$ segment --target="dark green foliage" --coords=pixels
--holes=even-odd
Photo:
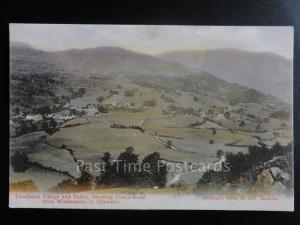
[[[77,179],[78,184],[81,185],[88,185],[92,184],[93,176],[92,176],[90,171],[88,167],[89,166],[84,165],[84,166],[80,168],[81,174],[80,178]]]
[[[85,88],[80,88],[78,91],[78,97],[81,97],[86,93]]]
[[[247,126],[246,125],[246,123],[242,120],[239,125],[241,127]]]
[[[70,109],[70,113],[71,115],[80,116],[84,116],[85,114],[85,112],[84,111],[80,111],[73,108],[74,109]]]
[[[70,94],[71,92],[71,97],[72,99],[80,97],[82,97],[86,92],[85,88],[79,88],[78,91],[74,91],[73,88],[69,88]]]
[[[272,118],[285,119],[289,119],[290,115],[287,111],[281,110],[280,111],[276,111],[271,113],[270,116]]]
[[[215,129],[217,128],[212,128],[212,134],[215,135],[216,135],[217,130]]]
[[[11,158],[11,160],[10,162],[13,168],[14,172],[19,173],[19,172],[23,172],[27,170],[29,165],[27,154],[24,152],[20,153],[18,150]]]
[[[224,113],[224,117],[227,119],[231,118],[230,117],[230,112],[229,111],[225,111]]]
[[[16,136],[20,136],[26,134],[26,133],[35,132],[39,130],[39,129],[35,122],[34,124],[32,121],[28,120],[29,121],[20,121],[20,127],[19,125],[16,129]]]
[[[105,98],[103,96],[101,96],[97,98],[97,100],[100,104]]]
[[[108,113],[109,112],[108,108],[103,105],[98,104],[97,106],[98,112],[103,113]]]
[[[170,103],[174,103],[176,101],[174,99],[168,96],[165,96],[163,93],[161,96],[161,100],[162,99],[166,102]]]
[[[145,106],[154,107],[156,106],[156,100],[154,99],[150,99],[152,100],[148,100],[144,101],[143,105]]]
[[[171,140],[168,140],[166,145],[168,145],[165,147],[170,148],[174,145],[173,144]]]
[[[103,157],[101,159],[105,164],[105,168],[103,173],[98,177],[97,182],[99,185],[122,186],[133,186],[148,187],[157,186],[162,187],[166,184],[166,179],[167,169],[165,164],[159,164],[160,157],[159,153],[155,152],[147,156],[139,163],[138,156],[134,152],[134,148],[129,145],[119,156],[116,161],[113,161],[109,152],[104,153]],[[147,168],[143,166],[147,164]]]
[[[50,106],[46,105],[46,106],[41,107],[37,109],[37,113],[44,115],[46,114],[50,114],[51,113],[51,109]]]
[[[124,94],[124,96],[128,97],[132,97],[136,95],[135,94],[134,90],[126,90]]]
[[[223,150],[219,149],[220,150],[217,150],[216,156],[219,157],[221,157],[223,154],[224,156],[224,154]]]
[[[196,96],[194,96],[193,99],[193,101],[198,102],[199,102],[199,98]]]
[[[109,92],[109,94],[114,95],[115,94],[119,94],[119,91],[114,90],[110,89]]]
[[[255,178],[253,181],[253,174],[256,175],[258,174],[252,171],[257,171],[260,166],[277,156],[285,156],[291,162],[292,148],[292,142],[286,146],[282,146],[277,142],[270,148],[268,148],[264,145],[259,146],[253,145],[248,147],[248,153],[244,153],[240,152],[236,154],[232,153],[226,153],[226,164],[228,165],[229,171],[221,170],[223,171],[216,171],[210,170],[204,173],[203,177],[199,181],[200,184],[209,184],[213,183],[221,185],[229,182],[231,183],[238,182],[239,179],[242,178],[250,179],[251,182],[255,181]],[[277,166],[281,169],[290,171],[288,163],[283,163]],[[251,179],[249,178],[251,175]]]
[[[166,165],[160,166],[160,161],[159,163],[160,158],[160,154],[156,152],[155,152],[151,154],[150,154],[143,159],[142,163],[143,165],[147,164],[150,165],[149,171],[143,171],[143,182],[144,182],[148,185],[153,186],[164,187],[166,183],[167,168]]]
[[[129,76],[133,83],[145,87],[152,88],[158,91],[174,92],[176,90],[184,91],[189,93],[207,96],[207,95],[211,95],[223,102],[227,102],[232,105],[236,105],[239,103],[264,103],[269,102],[278,104],[280,101],[274,97],[266,95],[253,89],[248,88],[237,84],[232,84],[220,79],[219,79],[208,73],[198,73],[196,74],[188,74],[184,76],[171,77],[165,76]]]

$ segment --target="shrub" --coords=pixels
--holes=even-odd
[[[100,104],[105,98],[103,96],[101,96],[97,98],[97,100]]]
[[[127,90],[124,92],[124,96],[128,97],[132,97],[135,96],[135,92],[132,90]]]
[[[194,96],[193,99],[193,101],[198,102],[199,102],[199,98],[196,96]]]
[[[11,164],[13,168],[13,171],[17,173],[19,172],[23,172],[27,170],[29,165],[28,165],[29,163],[27,154],[24,152],[20,153],[18,150],[11,158]]]
[[[156,106],[156,100],[154,99],[150,99],[152,100],[148,100],[144,101],[143,105],[145,106],[154,107]]]

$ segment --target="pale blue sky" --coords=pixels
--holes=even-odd
[[[130,50],[152,54],[157,54],[168,51],[175,50],[189,50],[204,49],[227,48],[235,48],[259,52],[264,51],[276,53],[291,59],[293,56],[293,27],[261,27],[215,26],[176,26],[132,25],[78,25],[56,24],[10,24],[10,40],[27,43],[36,48],[51,51],[64,50],[72,48],[85,48],[103,46],[119,46]]]

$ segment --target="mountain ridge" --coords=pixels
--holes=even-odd
[[[176,62],[195,68],[200,68],[213,74],[219,78],[223,79],[232,83],[237,83],[252,88],[256,89],[266,94],[271,94],[287,102],[291,103],[292,97],[293,64],[292,60],[283,57],[275,53],[265,52],[253,52],[237,49],[213,49],[211,50],[177,50],[157,55],[161,58],[172,62]],[[264,88],[270,86],[277,86],[281,83],[287,81],[291,84],[282,89],[271,90]]]
[[[130,78],[127,82],[139,82],[139,85],[144,85],[152,87],[160,86],[164,89],[169,89],[173,84],[173,88],[185,91],[190,91],[196,93],[202,93],[206,92],[224,100],[236,104],[240,102],[254,101],[261,102],[278,102],[269,96],[265,95],[253,89],[242,86],[232,84],[224,79],[216,77],[213,73],[209,73],[205,72],[200,69],[190,67],[177,62],[173,62],[144,54],[134,52],[118,47],[103,47],[84,49],[73,49],[57,52],[48,52],[31,48],[24,48],[11,46],[11,73],[26,73],[30,74],[37,73],[63,73],[76,74],[87,77],[96,76],[107,76],[113,79],[120,76]],[[231,89],[235,87],[241,96],[237,99]],[[222,94],[227,97],[222,99]]]

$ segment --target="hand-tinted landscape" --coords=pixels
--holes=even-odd
[[[139,188],[146,191],[160,192],[164,191],[170,192],[205,193],[209,192],[222,193],[292,194],[293,188],[293,91],[292,59],[276,52],[256,51],[256,45],[252,50],[228,47],[204,49],[177,49],[176,45],[164,52],[152,53],[132,50],[121,45],[74,48],[50,51],[38,48],[26,43],[10,40],[10,191],[88,192],[107,189],[112,191],[116,188]],[[140,172],[116,171],[115,159],[130,163],[151,164],[150,171]],[[220,163],[220,170],[193,171],[184,165],[200,165],[196,163],[208,164]],[[99,172],[87,167],[98,162],[105,163],[105,171]],[[167,169],[176,164],[182,165],[183,169],[179,171],[171,171]],[[159,159],[165,163],[158,172],[157,167]],[[83,161],[87,163],[78,170],[78,161]],[[111,38],[119,34],[111,32]]]

